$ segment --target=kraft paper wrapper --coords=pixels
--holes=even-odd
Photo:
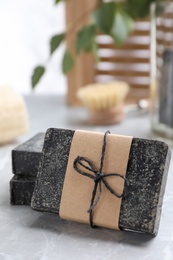
[[[86,213],[90,206],[90,203],[94,186],[94,181],[91,179],[76,172],[73,167],[73,163],[77,156],[85,157],[92,162],[97,170],[99,170],[104,136],[104,133],[89,132],[76,130],[72,141],[64,184],[62,194],[60,208],[60,217],[69,220],[89,224],[89,213]],[[103,169],[103,173],[118,173],[125,176],[126,172],[129,155],[132,139],[132,137],[120,136],[109,134],[107,136],[107,143]],[[119,229],[119,218],[121,203],[121,199],[114,196],[102,183],[102,193],[100,201],[93,210],[93,222],[95,225],[114,229]],[[105,179],[118,194],[122,194],[124,187],[124,181],[122,178],[113,176]],[[88,171],[80,166],[86,173]],[[88,173],[92,174],[89,170]],[[97,198],[98,192],[96,196]]]

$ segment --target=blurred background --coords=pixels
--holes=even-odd
[[[42,103],[46,107],[49,100],[49,95],[54,95],[54,97],[63,100],[63,110],[67,109],[67,105],[78,106],[78,114],[85,107],[88,114],[88,121],[90,126],[99,125],[113,125],[129,118],[129,105],[133,104],[134,112],[142,112],[147,113],[152,112],[151,128],[157,135],[159,131],[165,137],[173,138],[173,121],[172,117],[173,101],[172,67],[173,61],[173,5],[172,1],[162,1],[148,0],[140,2],[136,0],[120,0],[116,1],[110,0],[89,0],[85,1],[75,0],[68,1],[60,0],[29,0],[0,0],[0,7],[0,86],[9,86],[18,91],[27,102],[27,95],[33,96],[46,95],[48,100]],[[14,102],[18,110],[18,100],[10,100],[14,93],[1,88],[1,124],[6,125],[14,121],[7,117],[6,111]],[[34,98],[30,100],[28,108],[32,107]],[[64,99],[60,98],[63,94]]]
[[[0,85],[8,85],[12,86],[22,94],[28,94],[32,92],[31,85],[31,77],[34,67],[40,63],[45,63],[49,56],[49,43],[51,36],[65,30],[65,11],[64,2],[60,3],[56,6],[53,0],[14,0],[1,0],[0,3],[0,79]],[[64,46],[62,45],[56,52],[49,62],[50,64],[44,78],[35,90],[35,93],[44,94],[66,94],[66,81],[65,77],[61,71],[61,63]]]

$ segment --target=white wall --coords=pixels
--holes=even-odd
[[[49,38],[53,35],[64,30],[65,26],[65,14],[64,5],[61,3],[55,6],[53,0],[0,0],[0,85],[8,85],[13,86],[22,93],[25,94],[31,93],[31,85],[30,81],[33,68],[39,64],[46,63],[49,56]],[[66,80],[61,71],[61,62],[64,46],[62,46],[59,51],[56,52],[49,62],[48,70],[44,77],[39,84],[35,91],[37,93],[47,94],[48,93],[60,93],[64,94],[66,91]]]

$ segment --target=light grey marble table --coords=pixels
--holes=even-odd
[[[0,260],[33,260],[37,259],[44,260],[54,259],[59,260],[93,260],[98,260],[102,259],[111,260],[115,259],[124,260],[173,260],[173,166],[172,162],[170,167],[163,207],[159,233],[157,237],[153,238],[146,235],[137,234],[128,232],[122,232],[100,228],[93,230],[89,226],[82,224],[74,223],[59,219],[60,218],[54,214],[35,212],[28,206],[10,206],[9,183],[12,176],[11,169],[11,151],[15,146],[31,137],[38,132],[42,132],[51,127],[58,127],[74,129],[82,129],[100,131],[104,132],[105,130],[110,129],[112,133],[127,135],[131,135],[138,137],[148,138],[150,134],[150,123],[147,114],[138,113],[129,115],[121,124],[108,127],[93,127],[88,125],[86,120],[87,115],[84,109],[66,107],[65,102],[63,97],[30,96],[26,98],[30,122],[30,130],[27,135],[20,137],[16,142],[0,147]]]

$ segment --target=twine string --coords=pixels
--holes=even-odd
[[[106,188],[110,191],[110,193],[114,195],[115,197],[120,198],[124,195],[123,194],[119,194],[113,189],[111,187],[106,180],[106,178],[111,177],[119,177],[126,181],[126,179],[122,174],[116,173],[109,173],[107,174],[103,173],[104,160],[105,156],[106,149],[107,143],[107,135],[110,134],[110,131],[106,131],[104,135],[102,150],[100,163],[100,167],[99,171],[97,171],[93,163],[88,159],[84,157],[79,156],[78,155],[74,161],[73,166],[74,168],[78,173],[91,179],[94,181],[94,186],[91,199],[90,206],[87,212],[89,213],[89,219],[90,225],[93,229],[94,228],[96,227],[93,222],[93,210],[101,199],[102,191],[102,183],[104,184]],[[94,174],[89,173],[84,171],[85,169]],[[96,198],[97,190],[99,190],[99,194]],[[79,165],[83,168],[81,169],[83,170],[79,169],[78,165]]]

